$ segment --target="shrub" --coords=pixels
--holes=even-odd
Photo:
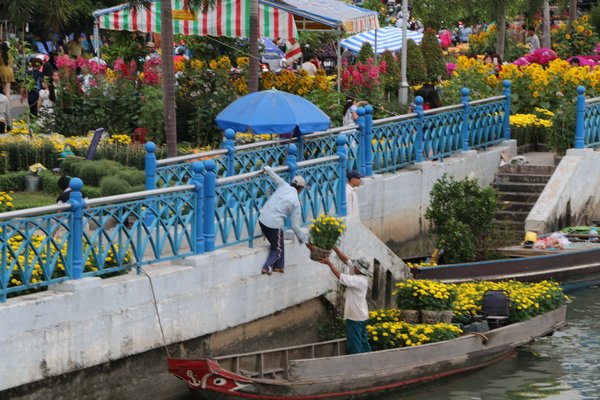
[[[412,86],[421,84],[427,82],[427,67],[419,46],[412,40],[407,40],[407,68],[406,70],[408,83]]]
[[[398,91],[400,84],[401,77],[401,73],[398,62],[392,52],[386,50],[381,56],[381,62],[385,62],[386,68],[385,72],[381,75],[383,76],[382,83],[384,90],[388,95],[392,94],[396,95]]]
[[[427,29],[423,37],[421,45],[421,52],[426,64],[427,72],[427,80],[431,83],[435,83],[446,76],[446,67],[445,58],[436,33],[433,29]]]
[[[42,190],[46,193],[53,195],[59,195],[58,181],[60,176],[52,173],[48,171],[43,171],[41,174],[41,182]]]
[[[84,197],[89,199],[103,197],[103,195],[100,188],[99,187],[91,186],[84,186],[82,190],[83,190],[83,193]]]
[[[444,174],[433,186],[431,193],[431,200],[425,214],[426,219],[431,223],[431,231],[437,238],[437,247],[444,250],[447,263],[467,262],[482,258],[486,258],[488,254],[495,213],[498,208],[495,191],[490,187],[481,188],[475,179],[466,178],[457,182],[453,177]]]
[[[29,175],[29,172],[25,171],[16,172],[0,175],[0,191],[23,191],[25,187],[25,176]]]
[[[357,57],[357,62],[363,63],[363,64],[368,62],[370,58],[374,58],[374,53],[373,48],[369,42],[365,42],[361,47],[361,49]]]
[[[145,185],[145,172],[133,169],[127,169],[120,172],[116,175],[119,179],[121,179],[125,181],[132,186],[136,186]]]
[[[109,196],[123,194],[131,192],[132,187],[128,182],[116,176],[105,176],[100,182],[100,190],[103,196]]]

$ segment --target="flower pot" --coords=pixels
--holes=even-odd
[[[314,245],[312,245],[310,251],[310,259],[314,261],[319,261],[323,259],[328,257],[331,253],[332,249],[324,249]]]
[[[443,311],[425,310],[421,310],[421,319],[422,323],[427,324],[436,324],[441,322],[442,316]]]
[[[40,177],[36,175],[26,175],[25,178],[25,191],[28,192],[35,192],[39,191],[40,187]]]
[[[404,321],[412,324],[416,324],[420,322],[420,311],[418,310],[400,310],[400,319]]]
[[[448,323],[448,324],[452,322],[453,315],[453,311],[451,310],[444,310],[446,311],[442,311],[442,315],[441,320],[442,323]]]

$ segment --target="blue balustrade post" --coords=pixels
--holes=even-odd
[[[156,189],[156,176],[157,162],[155,153],[156,145],[151,140],[145,144],[146,155],[145,158],[145,176],[146,174],[145,186],[146,190],[151,190]]]
[[[73,213],[72,224],[70,228],[71,237],[70,248],[72,259],[72,279],[80,279],[82,276],[85,263],[83,259],[83,210],[85,207],[85,203],[81,191],[83,184],[82,180],[78,178],[72,178],[69,183],[71,190],[68,201],[71,205],[71,212]]]
[[[235,130],[228,128],[230,129],[226,129],[225,133],[224,148],[228,151],[227,156],[227,176],[231,176],[235,175]]]
[[[194,185],[195,199],[195,205],[196,211],[194,223],[195,223],[194,229],[195,235],[195,254],[201,254],[205,252],[204,223],[204,209],[204,166],[202,162],[197,161],[192,163],[192,184]]]
[[[366,137],[366,120],[365,116],[366,112],[363,107],[358,107],[357,112],[358,117],[356,123],[359,127],[359,159],[358,165],[361,175],[366,176],[366,151],[367,145],[365,135]]]
[[[505,101],[504,108],[504,140],[511,140],[510,125],[511,103],[511,84],[510,80],[504,80],[503,84],[504,88]]]
[[[415,107],[415,112],[417,116],[417,128],[416,147],[416,151],[415,162],[420,163],[418,162],[423,162],[423,152],[424,148],[423,137],[423,121],[424,117],[423,112],[423,105],[424,99],[420,96],[416,96],[415,101],[416,106]]]
[[[373,116],[373,107],[369,104],[365,106],[366,117],[365,118],[365,176],[372,176],[373,174],[372,166],[373,162],[372,145],[372,138]]]
[[[462,94],[461,102],[463,106],[463,118],[462,122],[461,133],[462,151],[466,151],[469,150],[469,98],[470,90],[464,86],[461,90],[461,96]]]
[[[576,125],[575,140],[574,147],[577,149],[584,149],[584,128],[585,106],[585,88],[582,86],[578,86],[577,89],[578,97],[577,95],[576,112]]]
[[[205,251],[214,251],[215,247],[215,211],[216,183],[217,179],[216,168],[216,163],[212,160],[208,160],[203,163],[205,168],[204,175],[204,205],[203,209],[204,223],[204,247]]]
[[[292,183],[291,182],[295,175],[296,177],[298,167],[297,164],[297,159],[296,152],[297,154],[297,149],[296,145],[292,144],[290,144],[288,148],[288,154],[286,158],[285,164],[289,167],[289,172],[288,183]]]
[[[336,203],[336,207],[339,212],[341,216],[347,216],[346,182],[347,166],[347,140],[346,135],[341,134],[336,137],[337,150],[336,154],[340,157],[339,162],[339,183],[337,189]]]

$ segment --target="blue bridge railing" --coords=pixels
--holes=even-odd
[[[372,106],[359,107],[357,124],[284,140],[274,140],[235,147],[235,131],[226,130],[222,149],[201,153],[156,161],[154,154],[155,144],[147,143],[146,171],[147,177],[146,188],[150,190],[157,187],[182,184],[190,180],[191,173],[189,161],[197,159],[212,158],[216,165],[216,172],[219,177],[243,174],[261,170],[263,165],[285,165],[288,147],[292,144],[296,144],[298,160],[306,160],[335,155],[337,150],[336,137],[343,133],[348,140],[347,161],[348,169],[358,169],[365,177],[377,173],[393,172],[410,164],[427,160],[443,159],[457,152],[488,147],[510,138],[510,81],[504,81],[504,95],[473,101],[469,100],[469,90],[463,87],[461,104],[423,111],[423,98],[417,97],[414,113],[374,121]]]
[[[576,108],[576,130],[574,147],[579,149],[584,148],[592,148],[600,146],[600,97],[589,99],[585,99],[585,89],[582,85],[577,88],[578,94]]]
[[[78,178],[71,179],[70,186],[72,190],[67,204],[42,207],[0,214],[0,301],[5,301],[8,295],[36,289],[70,279],[78,279],[85,276],[105,276],[135,268],[139,270],[142,265],[188,256],[243,242],[252,244],[257,235],[256,224],[260,208],[275,188],[269,178],[258,171],[217,179],[217,163],[210,159],[189,164],[191,175],[188,184],[84,201],[81,192],[84,183]],[[336,140],[336,155],[298,162],[296,144],[288,145],[285,165],[273,169],[288,180],[297,174],[303,175],[309,186],[301,195],[302,223],[307,223],[320,213],[346,216],[345,184],[346,158],[346,135],[337,135]]]

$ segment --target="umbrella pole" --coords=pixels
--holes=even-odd
[[[377,64],[378,54],[377,48],[378,43],[377,38],[378,29],[375,29],[374,42],[374,58],[375,64]]]
[[[339,31],[338,30],[337,50],[337,92],[340,93],[341,91],[341,63],[342,65],[341,58],[341,49],[340,45],[341,37],[341,32]]]

